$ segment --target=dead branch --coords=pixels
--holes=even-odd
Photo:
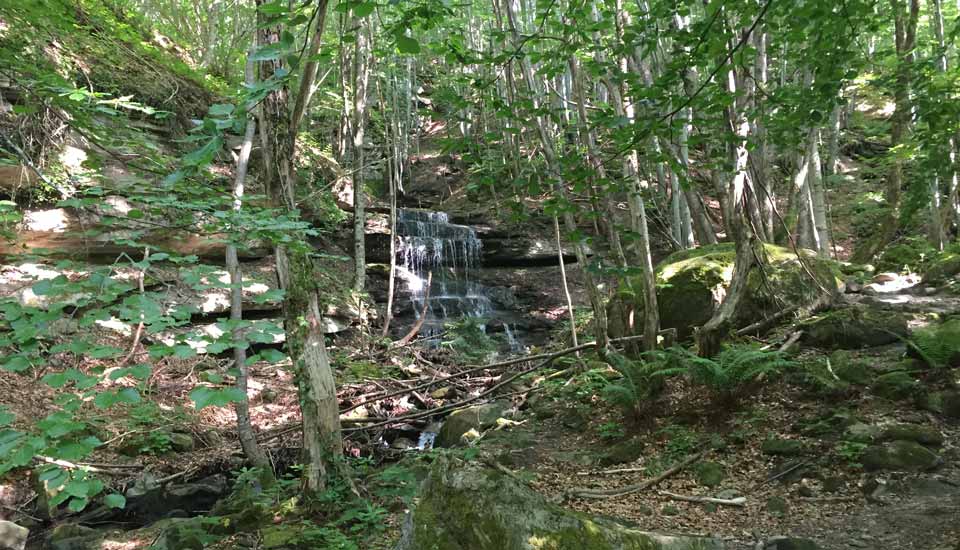
[[[577,472],[576,475],[581,476],[606,475],[615,475],[629,473],[637,473],[644,472],[649,469],[645,467],[633,467],[631,468],[621,468],[604,470],[594,471],[587,471]]]
[[[405,346],[417,335],[425,321],[429,307],[430,289],[432,282],[432,271],[428,273],[428,277],[426,282],[424,298],[424,304],[419,317],[414,325],[408,333],[408,334],[393,344],[392,348],[397,348]]]
[[[800,306],[792,306],[777,313],[771,316],[742,328],[736,331],[736,335],[741,336],[755,333],[758,335],[762,334],[768,330],[781,320],[797,311]]]
[[[699,503],[710,503],[719,505],[723,505],[741,507],[745,506],[746,502],[746,497],[738,497],[731,499],[725,499],[697,496],[691,496],[681,495],[666,491],[659,491],[658,494],[669,497],[674,500]]]
[[[778,350],[782,353],[785,353],[792,346],[802,337],[804,331],[794,331],[790,336],[781,346]]]
[[[640,483],[607,490],[589,489],[574,489],[567,492],[567,498],[575,498],[598,499],[607,498],[625,495],[643,491],[656,485],[681,471],[692,464],[700,460],[710,452],[713,448],[707,448],[687,457],[674,466],[655,477]]]

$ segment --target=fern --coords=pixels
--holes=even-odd
[[[666,377],[684,373],[694,383],[703,386],[716,393],[721,401],[735,401],[737,396],[745,386],[759,381],[768,376],[776,374],[793,366],[793,362],[789,360],[780,352],[767,351],[752,346],[734,345],[726,348],[714,358],[703,358],[685,349],[677,348],[670,351],[676,364],[661,370],[657,373]]]

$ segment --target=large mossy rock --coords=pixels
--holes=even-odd
[[[861,461],[867,471],[883,470],[906,471],[920,472],[934,469],[942,463],[942,459],[937,455],[925,447],[913,441],[895,441],[869,447],[864,451]]]
[[[855,349],[885,345],[896,342],[902,338],[906,338],[908,331],[906,318],[900,313],[866,307],[849,307],[826,312],[805,322],[801,326],[804,342],[817,347],[828,348]]]
[[[499,418],[504,415],[509,408],[509,403],[499,401],[469,407],[458,410],[448,416],[444,422],[434,444],[438,447],[455,447],[463,444],[463,436],[472,430],[480,431],[494,426]]]
[[[684,339],[691,336],[695,327],[701,326],[709,320],[722,302],[732,277],[735,252],[733,243],[722,243],[674,253],[662,261],[656,269],[658,304],[661,329],[676,329],[678,338]],[[790,307],[811,308],[823,298],[821,286],[832,295],[837,295],[840,290],[842,275],[836,262],[819,258],[809,251],[803,249],[803,262],[789,249],[773,245],[765,245],[767,264],[762,271],[755,268],[749,276],[742,317],[734,320],[735,325],[744,326]],[[615,337],[636,334],[642,331],[643,305],[641,280],[637,277],[622,285],[618,294],[610,303],[608,309],[611,335]],[[803,263],[815,277],[813,281]]]
[[[635,530],[610,520],[592,517],[564,509],[549,502],[542,496],[503,472],[477,464],[442,458],[435,463],[421,489],[418,503],[408,517],[397,550],[719,550],[724,548],[723,542],[717,539],[689,536],[669,536]]]

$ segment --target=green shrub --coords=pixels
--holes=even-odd
[[[637,419],[643,417],[649,405],[662,393],[664,386],[664,378],[669,375],[668,369],[673,353],[669,350],[644,353],[641,359],[635,360],[616,353],[609,353],[608,362],[622,377],[608,382],[601,392],[603,399],[609,403],[622,409],[627,416]]]
[[[695,383],[703,386],[714,393],[717,400],[728,404],[737,402],[749,385],[762,381],[766,377],[778,374],[795,365],[780,352],[763,350],[753,346],[743,345],[730,345],[714,358],[703,358],[683,349],[675,348],[674,353],[678,360],[675,366],[669,367],[659,372],[660,375],[686,374]]]
[[[443,343],[455,352],[457,356],[466,362],[480,364],[486,363],[496,353],[497,347],[496,343],[485,331],[484,320],[477,317],[466,317],[456,322],[447,324],[447,339]]]
[[[921,357],[919,358],[931,367],[940,368],[954,366],[960,362],[960,319],[953,318],[937,326],[926,327],[915,331],[911,340],[914,348],[910,351]]]

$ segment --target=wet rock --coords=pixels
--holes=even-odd
[[[642,443],[638,438],[633,438],[614,445],[600,457],[599,462],[600,466],[609,466],[626,463],[634,462],[642,456],[644,448]]]
[[[893,441],[897,440],[910,441],[929,446],[939,446],[943,444],[944,438],[941,432],[934,427],[915,424],[900,423],[902,424],[894,424],[884,427],[878,438],[883,441]]]
[[[942,463],[942,459],[937,455],[925,447],[913,441],[895,441],[868,447],[864,452],[861,458],[861,462],[868,471],[879,470],[893,470],[924,471],[934,469]]]
[[[896,370],[891,372],[884,374],[876,378],[870,389],[874,394],[887,399],[894,400],[906,399],[915,393],[918,388],[918,381],[907,372],[902,370]]]
[[[710,461],[699,463],[694,469],[694,472],[698,483],[703,486],[708,487],[716,487],[720,485],[725,478],[725,469],[721,464]]]
[[[0,520],[0,550],[24,550],[29,533],[28,529],[10,521]]]
[[[170,445],[173,450],[177,452],[190,452],[196,449],[196,442],[193,436],[190,434],[182,432],[174,432],[169,434]]]
[[[762,550],[819,550],[817,543],[810,539],[781,536],[768,539],[762,546]]]
[[[942,413],[947,418],[956,421],[960,421],[960,392],[954,391],[950,392],[945,392],[942,397]]]
[[[769,438],[762,443],[761,450],[763,454],[779,456],[797,456],[804,453],[803,443],[797,440],[778,438]]]
[[[50,550],[100,550],[104,535],[91,528],[77,524],[68,523],[57,525],[51,532],[48,543]]]
[[[844,439],[848,441],[863,443],[868,443],[873,441],[882,433],[882,428],[878,426],[858,422],[847,427],[844,432]]]
[[[846,349],[857,349],[867,347],[874,347],[892,343],[908,335],[906,318],[900,313],[865,307],[849,307],[827,312],[802,323],[801,327],[804,332],[802,341],[812,346],[831,349],[839,348]]]
[[[558,550],[623,550],[641,548],[652,550],[719,550],[725,547],[722,541],[706,537],[661,535],[637,530],[608,519],[593,517],[567,510],[548,501],[541,495],[502,472],[476,463],[465,463],[448,458],[442,458],[436,461],[420,491],[419,501],[406,520],[397,550],[469,549],[474,550],[528,550],[535,548]]]
[[[678,339],[690,338],[694,327],[700,326],[710,319],[722,301],[730,281],[735,253],[731,242],[676,252],[665,259],[656,267],[658,303],[661,329],[676,329]],[[769,261],[762,274],[758,269],[749,276],[743,311],[750,313],[732,322],[737,326],[744,326],[792,306],[809,307],[824,298],[818,284],[812,281],[796,255],[788,249],[772,245],[764,245]],[[642,298],[630,290],[631,286],[624,285],[622,291],[609,302],[608,311],[611,337],[642,333],[643,306]],[[816,277],[819,284],[835,295],[840,293],[840,274],[834,263],[803,251],[804,261]],[[642,288],[638,279],[631,288]]]
[[[461,437],[472,430],[480,431],[495,425],[497,419],[504,415],[509,408],[509,404],[504,402],[495,402],[486,404],[477,405],[456,411],[447,417],[442,426],[435,443],[437,447],[454,447],[462,444]]]

